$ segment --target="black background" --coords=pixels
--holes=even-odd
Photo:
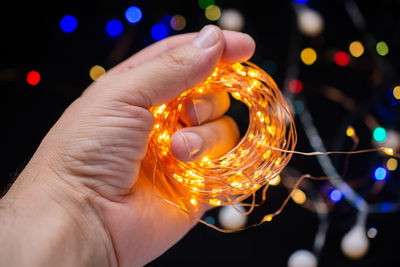
[[[2,132],[1,145],[3,157],[0,170],[1,187],[4,193],[32,155],[46,133],[70,103],[90,84],[89,69],[96,64],[109,68],[153,42],[150,33],[151,26],[158,22],[165,14],[181,14],[186,17],[187,25],[183,32],[197,31],[209,22],[195,0],[185,1],[54,1],[47,3],[39,1],[2,3],[0,25],[1,29],[0,60],[1,125]],[[232,1],[215,1],[222,9],[235,8],[241,11],[245,18],[245,32],[253,36],[258,47],[251,61],[261,66],[265,60],[273,60],[277,65],[277,71],[272,76],[282,88],[289,62],[299,62],[289,56],[290,45],[297,42],[301,48],[311,46],[317,50],[319,57],[316,63],[308,68],[300,63],[300,77],[304,83],[303,95],[328,150],[347,150],[350,144],[343,133],[350,123],[358,127],[362,148],[371,147],[371,134],[356,114],[352,114],[321,96],[320,89],[325,85],[335,86],[354,99],[386,127],[399,130],[399,106],[390,106],[385,97],[386,90],[400,83],[400,0],[356,1],[367,21],[366,33],[355,28],[345,10],[344,0],[332,1],[310,0],[308,4],[319,11],[325,19],[325,31],[316,38],[303,37],[296,30],[296,18],[289,0],[264,1],[236,0]],[[256,228],[233,234],[222,234],[202,225],[198,225],[176,245],[148,266],[286,266],[287,259],[292,252],[299,249],[312,249],[314,237],[318,224],[316,214],[290,202],[282,214],[271,222]],[[340,240],[355,222],[355,211],[342,200],[332,208],[326,245],[321,254],[319,266],[400,266],[400,257],[398,251],[400,247],[400,214],[378,214],[369,216],[367,225],[378,228],[378,236],[370,241],[370,252],[360,261],[352,261],[344,257],[340,250]],[[389,44],[390,52],[381,63],[380,58],[368,51],[360,59],[353,59],[348,67],[340,67],[334,64],[330,55],[336,50],[347,50],[348,44],[357,39],[362,40],[367,34],[378,40],[384,40]],[[349,179],[370,179],[374,168],[384,161],[378,155],[360,155],[350,161]],[[394,201],[399,199],[398,172],[394,172],[384,189],[379,195],[366,198],[371,202]],[[288,191],[281,185],[269,191],[270,202],[250,216],[250,222],[279,206]],[[289,165],[301,173],[323,174],[315,159],[295,156]],[[124,22],[124,33],[118,38],[108,37],[104,29],[106,22],[114,17]],[[143,10],[143,18],[138,24],[129,25],[124,18],[124,11],[131,5],[138,5]],[[65,14],[71,14],[78,18],[78,29],[67,35],[59,27],[59,22]],[[25,80],[27,72],[33,69],[39,71],[42,79],[37,86],[29,86]],[[246,129],[247,118],[240,116],[240,104],[234,103],[230,112],[239,123],[242,130]],[[296,119],[299,135],[297,150],[306,151],[311,150],[299,123]],[[376,69],[381,71],[383,79],[379,84],[372,84],[370,78]],[[333,157],[338,168],[342,168],[342,157]],[[211,211],[208,215],[217,217],[217,211]],[[356,189],[363,193],[368,185]],[[321,184],[315,183],[317,190]]]

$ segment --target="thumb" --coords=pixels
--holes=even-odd
[[[123,97],[123,102],[136,106],[147,107],[160,105],[169,101],[181,94],[185,90],[193,87],[210,76],[220,60],[224,47],[224,39],[222,31],[217,27],[212,25],[208,25],[201,30],[191,43],[171,50],[154,59],[122,73],[114,74],[112,79],[108,80],[118,83],[106,88],[112,88],[113,92],[111,95],[118,98]]]
[[[62,176],[71,174],[84,184],[109,199],[116,199],[130,191],[139,177],[141,162],[145,156],[147,149],[148,139],[153,127],[153,116],[146,108],[167,102],[178,96],[185,90],[193,87],[207,78],[212,73],[219,61],[224,48],[224,39],[222,31],[217,26],[205,26],[191,43],[171,50],[149,61],[124,72],[108,74],[91,85],[85,93],[70,106],[47,136],[40,151],[44,155],[55,155],[51,162],[61,163],[53,168]],[[55,149],[57,153],[48,153]]]

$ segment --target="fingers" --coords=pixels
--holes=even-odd
[[[222,116],[228,109],[230,104],[230,100],[229,96],[227,92],[219,92],[214,94],[208,94],[188,100],[183,104],[182,110],[180,118],[187,126],[195,125],[199,125],[205,122],[210,121]]]
[[[228,152],[237,144],[239,137],[239,131],[237,126],[233,119],[227,116],[221,118],[204,124],[199,126],[185,128],[177,131],[172,135],[171,142],[171,151],[178,159],[185,162],[198,160],[205,156],[212,158],[220,157]]]
[[[188,44],[194,39],[197,33],[187,33],[173,36],[158,42],[146,48],[135,54],[107,72],[110,73],[119,73],[133,68],[157,57],[171,50],[183,45]],[[255,42],[248,34],[231,31],[223,31],[225,46],[221,59],[224,62],[232,63],[233,62],[242,62],[248,60],[253,55],[255,48]]]
[[[127,104],[144,107],[157,106],[167,102],[178,96],[185,90],[193,87],[207,78],[213,71],[217,65],[223,52],[224,44],[224,40],[222,32],[218,27],[210,25],[203,28],[197,36],[192,40],[191,44],[184,45],[169,51],[159,56],[130,70],[103,79],[103,83],[107,86],[108,93]],[[108,80],[109,84],[106,84]]]

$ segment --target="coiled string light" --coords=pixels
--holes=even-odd
[[[154,163],[153,176],[153,183],[156,194],[164,200],[189,214],[199,211],[199,205],[208,204],[213,206],[234,205],[250,206],[249,210],[244,214],[249,214],[255,206],[261,205],[255,203],[255,192],[263,186],[262,203],[265,199],[265,195],[270,181],[276,178],[289,161],[293,153],[312,155],[343,152],[319,152],[305,153],[294,151],[297,140],[296,131],[290,107],[271,77],[257,66],[249,62],[243,63],[225,64],[217,67],[212,75],[203,83],[194,88],[186,91],[174,100],[160,106],[150,108],[155,118],[155,125],[150,139],[146,162]],[[178,121],[182,106],[185,100],[204,94],[219,91],[227,91],[236,99],[246,104],[249,109],[249,124],[247,132],[235,148],[220,158],[210,159],[206,157],[194,162],[181,162],[170,152],[170,140],[173,133],[182,127]],[[257,225],[270,220],[280,212],[289,199],[291,192],[280,209],[274,213],[265,216]],[[320,179],[327,179],[327,177],[316,178],[308,175],[304,175],[297,181],[296,186],[305,178]],[[211,227],[224,232],[231,232],[231,230],[222,229],[202,221]],[[253,201],[249,204],[240,202],[252,195]],[[347,153],[360,153],[354,150]]]

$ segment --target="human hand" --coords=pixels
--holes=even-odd
[[[213,71],[219,62],[238,62],[247,60],[254,53],[254,41],[247,35],[235,32],[223,31],[214,26],[207,26],[198,34],[187,34],[171,37],[146,48],[109,71],[104,76],[94,83],[69,107],[43,140],[36,153],[10,190],[0,202],[3,209],[0,225],[12,226],[9,234],[0,233],[0,243],[14,235],[18,243],[1,252],[0,257],[7,259],[10,264],[17,262],[38,264],[75,266],[79,265],[108,266],[141,266],[156,258],[175,243],[197,222],[195,218],[202,215],[202,209],[193,218],[155,196],[149,172],[142,163],[146,153],[148,140],[153,126],[153,116],[147,108],[165,103],[206,79]],[[181,119],[188,126],[176,132],[171,139],[171,150],[177,158],[183,161],[192,161],[204,156],[217,157],[226,153],[235,145],[239,137],[237,126],[231,118],[223,115],[229,107],[229,98],[226,92],[206,95],[185,103]],[[22,256],[14,251],[33,242],[36,246]],[[29,253],[36,253],[43,256],[32,263]],[[18,227],[25,229],[25,236],[17,232]]]

